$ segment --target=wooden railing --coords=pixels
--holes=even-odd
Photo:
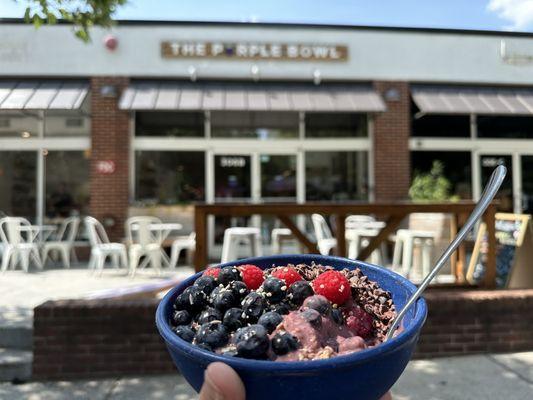
[[[364,260],[384,241],[397,230],[403,219],[411,213],[445,213],[453,215],[451,233],[453,238],[475,206],[474,202],[466,201],[445,203],[414,203],[410,202],[394,203],[316,203],[294,204],[199,204],[195,206],[195,224],[196,240],[195,267],[197,271],[204,269],[208,262],[208,247],[207,220],[209,215],[239,217],[258,215],[276,216],[293,234],[306,249],[308,253],[319,253],[316,244],[307,237],[289,217],[299,215],[309,215],[315,213],[334,216],[336,221],[337,255],[346,256],[345,219],[348,215],[357,214],[373,214],[385,221],[385,225],[377,235],[359,253],[359,259]],[[487,265],[483,286],[490,288],[495,287],[496,267],[496,255],[495,220],[496,206],[491,204],[482,218],[487,225],[488,242]],[[454,255],[451,262],[452,272],[455,276],[457,285],[464,283],[464,270],[466,263],[466,252],[463,244]]]

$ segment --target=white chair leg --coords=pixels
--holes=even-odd
[[[151,252],[150,252],[149,256],[152,266],[155,270],[157,275],[161,275],[161,252],[159,251],[153,251]]]
[[[95,260],[95,265],[98,276],[101,277],[103,272],[106,256],[104,253],[99,253],[96,259]]]
[[[399,237],[397,235],[394,247],[393,254],[392,267],[397,269],[400,265],[402,253],[402,248],[403,240]]]
[[[141,258],[140,252],[136,251],[130,251],[129,256],[129,273],[132,278],[135,274],[140,261],[140,256]]]
[[[432,244],[433,244],[431,240],[430,239],[422,242],[422,266],[423,276],[427,276],[427,273],[428,275],[430,269],[431,259]]]
[[[61,247],[60,251],[63,264],[64,268],[70,269],[70,264],[69,249],[66,247]]]
[[[171,249],[171,255],[169,263],[169,268],[175,269],[178,263],[179,257],[181,252],[183,248],[182,246],[174,245],[173,245]]]
[[[262,254],[262,249],[261,236],[258,234],[254,234],[252,240],[254,256],[261,256]]]
[[[410,238],[405,238],[403,246],[404,246],[403,250],[402,261],[402,275],[406,277],[408,277],[410,273],[411,269],[413,265],[413,240]]]
[[[29,251],[25,251],[20,253],[21,263],[22,269],[26,272],[28,272],[29,268],[29,259],[30,253]]]
[[[79,261],[76,253],[75,248],[73,245],[70,249],[71,259],[73,262],[77,264]]]
[[[221,263],[225,263],[229,261],[230,259],[230,255],[232,243],[231,244],[232,240],[231,235],[227,232],[225,232],[223,242],[221,259]]]
[[[30,250],[29,257],[31,257],[36,267],[42,270],[43,268],[43,264],[41,260],[39,252],[37,248],[35,248]]]
[[[49,249],[47,246],[44,246],[42,250],[42,253],[41,258],[43,266],[46,265],[47,257],[48,257]]]
[[[120,268],[119,257],[119,253],[114,253],[110,256],[114,268]]]
[[[14,253],[12,248],[5,248],[4,251],[2,259],[2,264],[1,269],[3,274],[7,269],[11,261],[13,254]]]
[[[127,252],[125,248],[121,250],[120,255],[121,266],[124,268],[128,268],[128,263]]]

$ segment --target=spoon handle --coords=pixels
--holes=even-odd
[[[414,304],[433,279],[443,267],[446,262],[464,239],[487,208],[497,193],[506,175],[506,167],[500,165],[494,170],[486,187],[478,203],[457,235],[443,253],[432,270],[424,279],[415,293],[409,299],[393,321],[388,331],[384,341],[390,340],[400,322],[412,304]]]

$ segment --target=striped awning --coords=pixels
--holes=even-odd
[[[203,84],[149,81],[151,82],[134,82],[124,92],[119,103],[119,108],[125,110],[207,110],[248,111],[321,111],[344,112],[380,112],[385,111],[386,107],[379,94],[374,91],[369,85],[322,85],[318,86],[289,84],[283,85],[269,84]]]
[[[413,99],[421,113],[430,114],[470,114],[515,115],[533,115],[533,90],[529,89],[500,88],[486,87],[455,87],[433,86],[412,86],[412,95]]]
[[[0,81],[0,110],[53,110],[76,109],[80,108],[89,91],[89,87],[88,83],[79,81],[69,81],[49,80],[45,81],[23,80],[18,81],[10,80],[8,81]]]

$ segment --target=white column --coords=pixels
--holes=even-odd
[[[135,158],[135,120],[136,122],[135,115],[135,111],[130,111],[129,126],[130,145],[129,160],[129,188],[130,206],[135,198],[135,189],[136,191],[135,182],[136,167]]]
[[[37,152],[36,194],[36,221],[38,225],[43,224],[44,217],[45,203],[45,170],[46,166],[45,153],[46,149],[40,146]],[[45,116],[44,111],[38,111],[38,134],[40,139],[44,139],[45,127]]]
[[[374,164],[374,143],[373,139],[374,133],[374,120],[373,115],[368,114],[368,131],[369,149],[367,153],[368,173],[368,198],[369,202],[373,202],[375,199],[375,187]]]
[[[513,199],[513,209],[514,213],[522,213],[522,196],[523,198],[522,189],[522,170],[521,155],[517,152],[512,153],[512,169]]]

